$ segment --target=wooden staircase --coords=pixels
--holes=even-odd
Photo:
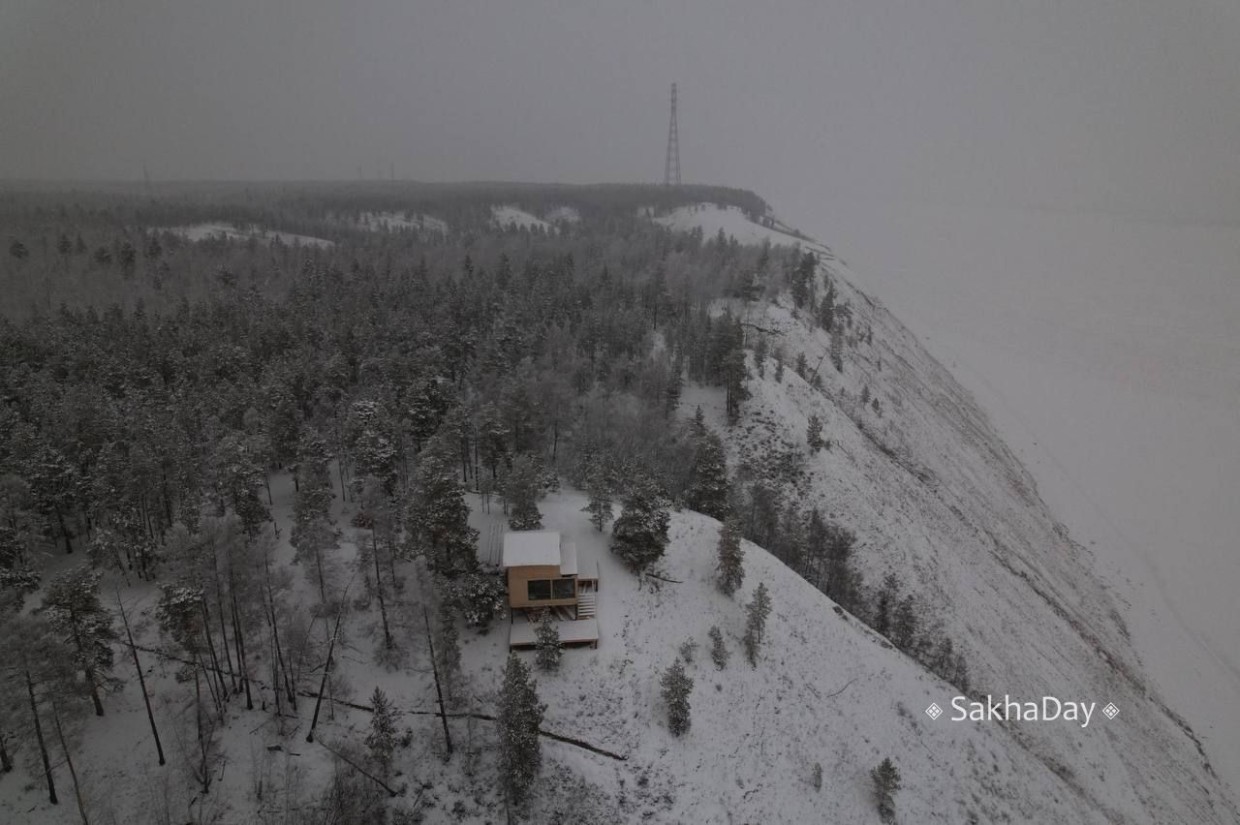
[[[597,598],[597,593],[590,591],[579,593],[578,598],[576,616],[578,620],[587,619],[596,617]]]

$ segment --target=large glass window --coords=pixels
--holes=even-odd
[[[554,580],[528,580],[527,585],[527,596],[529,601],[547,600],[551,599],[560,600],[575,598],[575,580],[571,578],[562,578]]]

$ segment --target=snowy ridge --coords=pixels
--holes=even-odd
[[[757,245],[769,240],[772,245],[798,245],[821,252],[829,252],[824,246],[805,238],[799,238],[791,234],[792,230],[770,216],[770,226],[752,222],[739,207],[731,206],[723,207],[713,204],[702,203],[680,207],[667,214],[652,217],[653,221],[675,231],[691,231],[701,228],[704,239],[711,239],[721,231],[727,237],[735,238],[738,243]],[[649,215],[651,210],[643,209],[638,214]]]
[[[498,205],[492,207],[493,220],[500,229],[505,229],[514,226],[519,229],[539,229],[545,231],[553,231],[554,227],[549,223],[512,205]]]
[[[416,231],[443,234],[448,234],[448,224],[443,220],[428,214],[384,211],[386,212],[362,212],[355,225],[359,228],[375,231]]]
[[[335,246],[332,241],[315,237],[266,229],[255,226],[243,226],[227,223],[204,223],[170,228],[166,230],[193,242],[214,238],[230,240],[247,240],[254,239],[265,242],[275,240],[288,245],[296,245],[326,247]]]

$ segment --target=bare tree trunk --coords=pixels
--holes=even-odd
[[[83,825],[90,825],[76,772],[63,731],[56,703],[53,699],[52,706],[55,728],[72,780],[76,802]]]
[[[35,696],[34,684],[28,667],[24,672],[36,737],[39,746],[49,793],[49,800],[51,804],[58,804],[58,800],[55,787],[54,778],[38,712],[37,704]]]
[[[308,742],[314,742],[314,733],[320,713],[323,696],[328,682],[334,650],[337,641],[348,592],[350,586],[346,586],[345,590],[341,597],[338,607],[333,631],[331,635],[319,690],[309,731],[306,740]]]
[[[104,710],[100,698],[93,668],[88,664],[83,667],[84,677],[89,689],[96,715],[100,717],[104,716]],[[69,612],[69,623],[72,629],[72,636],[75,649],[85,658],[85,650],[78,631],[78,625],[75,612],[70,607]]]
[[[230,569],[230,594],[232,606],[232,617],[234,628],[234,641],[237,647],[238,660],[241,673],[241,680],[245,689],[247,705],[247,710],[253,710],[253,702],[245,652],[244,639],[236,597],[235,584],[232,580],[232,574]]]
[[[376,577],[376,585],[385,639],[385,647],[389,650],[393,648],[393,641],[390,631],[381,576],[381,571],[376,533],[372,521],[372,553]]]
[[[434,651],[433,638],[427,610],[423,607],[424,622],[438,701],[440,708],[440,716],[445,738],[447,759],[451,758],[453,751],[453,747],[448,725],[445,706],[436,656]]]
[[[288,670],[285,664],[278,629],[278,618],[275,608],[274,595],[271,587],[268,560],[264,557],[264,570],[266,582],[267,605],[275,655],[275,665],[282,677],[273,680],[273,690],[278,696],[281,680],[293,710],[296,711],[296,693],[291,683]]]
[[[149,694],[146,688],[144,676],[140,663],[129,623],[118,592],[117,601],[127,636],[129,646],[133,659],[149,722],[157,750],[158,756],[158,765],[164,766],[166,761],[161,742],[156,725],[151,706]]]
[[[205,598],[199,600],[204,622],[203,628],[212,667],[218,679],[220,695],[226,699],[228,694],[228,690],[221,669],[213,640],[210,626],[208,609]],[[224,642],[226,646],[226,636]]]
[[[0,732],[0,772],[5,773],[10,773],[13,769],[13,763],[6,747],[6,738],[2,732]]]
[[[222,639],[221,646],[225,655],[225,662],[226,662],[233,689],[236,690],[237,686],[236,675],[229,647],[226,629],[225,614],[223,603],[222,591],[217,578],[216,587],[216,598],[220,630]],[[222,673],[220,677],[222,680]]]

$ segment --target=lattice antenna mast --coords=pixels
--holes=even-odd
[[[677,87],[674,82],[671,87],[671,94],[670,117],[666,160],[665,167],[664,185],[670,186],[674,185],[679,186],[681,182],[677,117]]]

